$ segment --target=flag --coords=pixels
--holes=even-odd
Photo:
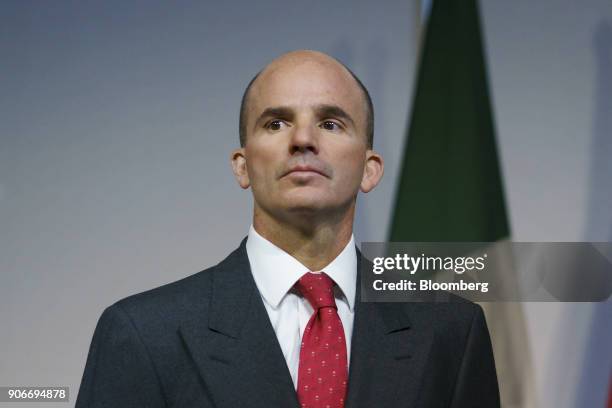
[[[510,233],[495,137],[493,118],[489,95],[477,4],[475,0],[460,1],[434,1],[429,18],[422,48],[412,112],[390,230],[390,241],[403,242],[490,242],[510,239]],[[521,303],[482,303],[492,340],[503,408],[534,406],[531,362],[526,334],[526,325]]]

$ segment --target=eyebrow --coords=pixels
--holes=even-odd
[[[294,115],[294,113],[292,109],[288,107],[281,106],[279,107],[271,107],[266,109],[260,114],[255,123],[257,125],[262,121],[268,118],[272,118],[273,117],[277,118],[292,119]]]
[[[353,118],[343,109],[337,105],[325,104],[319,104],[314,107],[314,111],[319,118],[324,118],[333,117],[346,120],[353,126],[355,126]],[[255,122],[256,126],[257,126],[264,120],[268,118],[281,118],[291,120],[295,115],[294,109],[286,106],[280,106],[276,107],[270,107],[264,110],[259,116]]]
[[[352,118],[347,112],[340,107],[336,105],[323,104],[315,106],[315,111],[319,117],[324,118],[329,117],[333,117],[346,120],[353,126],[355,126],[354,120]]]

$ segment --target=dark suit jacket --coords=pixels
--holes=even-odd
[[[296,392],[274,331],[250,271],[244,239],[237,249],[218,265],[173,283],[119,301],[104,311],[95,329],[75,408],[172,407],[281,408],[299,407]],[[369,407],[499,407],[499,394],[490,341],[481,307],[463,300],[455,303],[360,303],[359,272],[346,408]]]

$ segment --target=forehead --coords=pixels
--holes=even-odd
[[[365,102],[362,91],[350,73],[341,65],[335,61],[305,60],[293,61],[289,60],[268,66],[259,76],[253,85],[249,97],[249,117],[251,122],[264,110],[270,107],[278,107],[283,106],[298,109],[307,109],[321,104],[336,105],[345,110],[358,123],[365,121]]]

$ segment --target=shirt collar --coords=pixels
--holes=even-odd
[[[309,269],[292,256],[263,237],[251,226],[249,230],[246,248],[253,276],[260,293],[269,305],[276,309],[284,297],[302,275],[310,271]],[[339,255],[329,264],[321,270],[334,280],[343,293],[352,312],[354,307],[356,287],[357,259],[353,234],[351,238]]]

